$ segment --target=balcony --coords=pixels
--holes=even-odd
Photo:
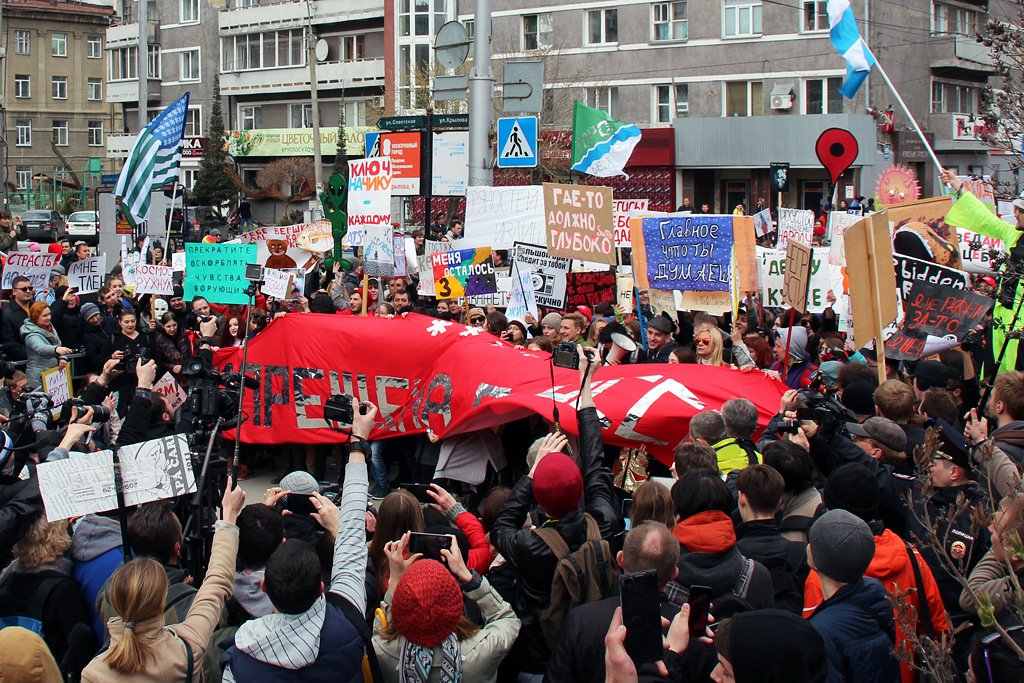
[[[271,87],[276,92],[296,92],[309,90],[309,73],[308,66],[223,73],[219,77],[222,95],[238,95],[259,92]],[[360,61],[322,63],[317,65],[317,76],[318,88],[323,89],[339,88],[384,87],[384,58]]]
[[[111,81],[106,82],[106,94],[105,101],[111,103],[138,102],[138,79],[127,79],[129,80]],[[159,102],[161,97],[161,81],[158,79],[150,78],[148,81],[148,98],[150,102]]]
[[[139,30],[138,22],[118,25],[108,27],[106,31],[106,46],[108,49],[114,47],[123,47],[138,44]],[[154,20],[147,21],[148,27],[147,40],[150,44],[157,42],[159,27],[159,22]]]
[[[309,0],[308,9],[305,0],[289,0],[282,2],[266,2],[256,7],[242,7],[223,10],[218,13],[219,31],[222,36],[240,33],[250,33],[254,30],[298,28],[307,26],[308,21],[307,16],[311,17],[314,26],[326,24],[359,21],[383,17],[383,4],[378,0],[348,0],[344,2],[320,2]]]
[[[972,72],[977,75],[986,74],[991,74],[995,71],[992,58],[987,47],[975,41],[973,37],[962,35],[936,35],[929,39],[928,47],[930,68],[943,71],[956,72]]]

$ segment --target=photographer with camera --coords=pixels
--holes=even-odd
[[[121,361],[120,372],[110,389],[119,393],[118,410],[119,416],[124,417],[137,383],[135,371],[138,360],[148,360],[150,352],[150,336],[137,330],[137,315],[133,309],[124,308],[118,312],[118,321],[119,331],[112,335],[111,340],[113,351],[113,357]]]

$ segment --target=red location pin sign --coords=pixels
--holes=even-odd
[[[839,128],[829,128],[820,135],[815,146],[817,156],[824,167],[830,173],[832,185],[835,185],[840,177],[853,163],[860,151],[855,137],[849,131]]]

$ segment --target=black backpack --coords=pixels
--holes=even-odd
[[[774,602],[775,608],[792,612],[798,615],[802,615],[804,582],[807,572],[806,559],[806,545],[796,542],[790,542],[789,550],[784,554],[772,556],[764,556],[756,558],[768,570],[771,577],[774,594]]]

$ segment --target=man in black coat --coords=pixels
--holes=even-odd
[[[21,361],[26,360],[26,353],[24,343],[21,336],[21,327],[29,315],[29,308],[34,300],[34,290],[28,277],[20,276],[15,276],[12,281],[12,296],[3,310],[1,333],[4,355],[8,361]]]

